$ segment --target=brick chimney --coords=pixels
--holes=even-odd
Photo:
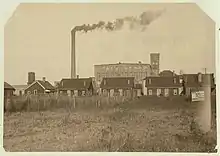
[[[44,83],[46,81],[46,77],[43,77],[42,80]]]

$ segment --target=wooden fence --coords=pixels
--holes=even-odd
[[[76,97],[72,97],[65,95],[29,95],[27,96],[16,96],[9,98],[4,101],[4,110],[9,112],[18,111],[36,111],[49,110],[57,108],[64,108],[68,110],[79,109],[104,108],[112,107],[116,105],[125,103],[130,101],[134,99],[134,97],[129,97],[117,96],[113,97],[95,96]]]

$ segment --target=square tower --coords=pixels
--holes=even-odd
[[[160,62],[160,53],[150,53],[150,61],[153,74],[157,76],[159,75],[160,70],[159,66],[160,64],[159,60]]]

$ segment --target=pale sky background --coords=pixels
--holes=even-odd
[[[111,21],[117,18],[128,16],[139,16],[143,11],[166,9],[165,13],[160,17],[151,23],[145,31],[131,30],[124,28],[123,30],[115,32],[97,31],[90,32],[86,34],[78,33],[76,39],[77,74],[81,77],[93,76],[94,64],[107,63],[128,62],[136,62],[141,61],[144,63],[150,63],[149,56],[150,52],[159,52],[161,56],[160,65],[160,70],[169,69],[174,70],[178,73],[181,69],[186,73],[195,73],[203,71],[206,67],[208,72],[215,72],[215,24],[196,4],[148,4],[143,4],[24,4],[20,5],[5,26],[5,81],[11,84],[26,84],[27,80],[27,74],[31,71],[36,73],[36,79],[40,79],[45,76],[51,83],[58,81],[64,78],[70,77],[70,29],[76,25],[97,23],[99,21]]]

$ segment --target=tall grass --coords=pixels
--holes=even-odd
[[[77,97],[75,98],[62,95],[43,95],[45,96],[13,97],[11,100],[14,111],[30,111],[26,113],[14,113],[10,116],[6,116],[4,126],[4,145],[8,150],[17,151],[25,150],[26,151],[46,151],[50,150],[57,151],[101,151],[122,152],[136,151],[140,152],[144,151],[151,152],[182,152],[186,151],[197,152],[204,152],[213,151],[216,144],[216,137],[209,137],[217,134],[213,132],[206,134],[201,133],[197,124],[193,120],[193,113],[197,106],[188,102],[182,97],[163,98],[151,97],[142,97],[139,99],[135,99],[128,97],[103,97],[99,96],[87,97]],[[24,140],[23,135],[30,139],[34,136],[39,137],[34,143]],[[213,113],[215,115],[215,107],[212,107]],[[61,108],[65,109],[64,111],[56,108]],[[92,114],[91,109],[95,109]],[[44,143],[46,147],[40,145]],[[212,105],[215,106],[214,100]],[[36,145],[41,146],[38,148]],[[54,109],[54,111],[49,111]],[[40,111],[40,113],[35,112]]]

